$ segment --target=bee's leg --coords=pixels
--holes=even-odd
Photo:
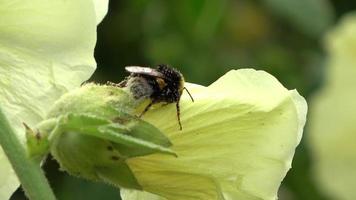
[[[140,119],[149,109],[154,103],[155,102],[151,101],[142,112],[139,116]]]
[[[127,79],[124,80],[117,84],[115,85],[117,86],[123,88],[121,87],[126,87],[127,83]]]
[[[180,110],[179,101],[177,101],[176,105],[177,117],[180,129],[181,131],[182,129],[182,127],[180,119]]]
[[[117,87],[120,87],[121,88],[126,86],[127,82],[127,80],[124,80],[119,83],[116,83],[108,81],[107,80],[106,85]]]
[[[112,81],[108,81],[107,80],[106,85],[113,86],[117,86],[117,83],[111,82]]]
[[[131,76],[127,76],[129,77],[125,77],[125,79],[118,83],[116,83],[108,81],[105,83],[108,85],[122,88],[127,86],[127,83],[129,79]]]

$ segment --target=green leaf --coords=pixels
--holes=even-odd
[[[49,1],[43,0],[23,1],[1,0],[0,5],[0,105],[20,140],[24,142],[25,134],[23,122],[32,127],[44,118],[50,106],[64,93],[78,86],[92,75],[96,65],[93,54],[96,38],[96,15],[94,9],[93,2],[88,0],[68,1]],[[0,165],[2,177],[0,187],[0,193],[1,199],[7,199],[18,186],[15,176],[0,147]]]
[[[128,165],[126,163],[122,162],[123,163],[119,163],[113,167],[96,167],[96,172],[102,181],[116,186],[119,187],[129,188],[141,190],[142,188],[135,177]]]
[[[306,117],[307,107],[305,100],[294,90],[289,91],[285,88],[272,76],[262,71],[257,71],[250,69],[244,69],[229,72],[214,83],[208,87],[186,84],[195,100],[193,104],[188,95],[184,94],[181,101],[181,119],[183,130],[179,130],[177,123],[175,106],[171,105],[148,111],[143,118],[167,134],[173,144],[171,149],[176,152],[178,157],[170,157],[157,154],[134,158],[127,161],[135,176],[145,191],[161,196],[161,199],[177,200],[182,199],[188,200],[199,199],[222,199],[226,200],[245,199],[276,199],[279,186],[281,182],[290,168],[295,148],[300,142]],[[157,199],[157,196],[145,193],[138,194],[133,191],[128,192],[122,191],[123,200],[144,199]]]
[[[121,154],[128,157],[151,154],[152,153],[164,153],[172,155],[176,155],[173,151],[168,148],[171,144],[166,136],[155,127],[144,121],[138,118],[133,117],[129,118],[129,116],[121,121],[125,120],[125,123],[112,123],[112,122],[98,117],[82,114],[69,114],[60,120],[59,130],[62,132],[75,132],[79,134],[88,135],[109,141],[117,145],[113,145],[117,147]]]

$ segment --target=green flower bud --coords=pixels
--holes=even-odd
[[[131,93],[119,87],[103,85],[88,84],[63,96],[55,103],[48,115],[48,120],[42,123],[37,126],[41,136],[36,137],[47,137],[49,144],[49,150],[52,155],[59,163],[62,169],[73,175],[96,181],[102,181],[120,187],[136,189],[141,189],[140,185],[137,181],[126,162],[129,158],[157,153],[162,153],[176,155],[167,147],[171,146],[169,139],[155,127],[135,116],[150,102],[146,97],[136,99],[132,97]],[[37,153],[41,146],[33,145],[35,139],[28,139],[29,148],[33,152]]]

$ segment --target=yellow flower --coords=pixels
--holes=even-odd
[[[329,54],[327,69],[327,74],[324,88],[315,97],[312,102],[311,118],[310,123],[310,146],[315,160],[314,167],[314,173],[319,187],[327,194],[335,199],[346,200],[352,200],[356,199],[356,148],[355,144],[356,138],[356,74],[356,15],[352,14],[345,17],[340,22],[327,36],[325,42],[327,50]]]
[[[168,155],[156,154],[128,159],[127,163],[145,192],[121,189],[121,193],[123,200],[160,200],[164,199],[173,200],[191,200],[202,199],[206,200],[267,199],[276,199],[278,189],[287,172],[290,168],[295,149],[301,139],[302,133],[306,118],[307,106],[304,98],[299,95],[296,90],[287,90],[272,76],[265,72],[251,69],[232,70],[208,87],[191,84],[186,85],[195,99],[194,104],[185,93],[181,101],[181,119],[183,130],[179,130],[175,113],[175,106],[171,105],[150,111],[144,115],[144,119],[157,127],[168,136],[172,143],[172,150],[176,152],[178,157]]]
[[[25,122],[31,126],[36,124],[43,119],[51,106],[62,94],[78,86],[84,81],[88,79],[95,69],[96,65],[93,54],[96,38],[96,25],[101,21],[105,14],[108,1],[90,0],[60,1],[48,0],[26,0],[22,1],[0,0],[0,105],[20,140],[24,143],[25,133],[22,123]],[[19,185],[17,178],[0,146],[0,199],[7,199]]]

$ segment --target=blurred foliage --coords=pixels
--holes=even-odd
[[[124,70],[124,66],[129,65],[152,66],[162,63],[167,63],[177,68],[184,74],[187,81],[207,85],[231,69],[250,67],[264,70],[274,75],[288,88],[297,88],[306,98],[322,85],[324,73],[324,65],[325,55],[322,48],[321,42],[325,33],[344,13],[356,9],[356,1],[340,0],[197,0],[166,1],[162,0],[139,0],[129,1],[111,0],[109,9],[109,13],[98,28],[98,41],[95,55],[98,65],[97,70],[91,80],[104,83],[107,81],[118,82],[127,74]],[[309,200],[328,199],[317,190],[315,184],[312,180],[310,171],[311,157],[303,139],[301,144],[297,149],[292,168],[281,186],[280,199],[285,200],[291,200],[304,199]],[[46,166],[46,170],[52,184],[60,200],[85,199],[89,200],[100,199],[118,199],[118,191],[111,187],[98,183],[91,183],[71,177],[59,172],[54,161],[48,160]],[[20,189],[11,199],[23,199]]]
[[[333,11],[330,4],[329,0],[301,0],[297,1],[293,0],[264,0],[267,6],[277,15],[283,18],[286,20],[297,29],[311,37],[318,38],[329,28],[333,21]]]

